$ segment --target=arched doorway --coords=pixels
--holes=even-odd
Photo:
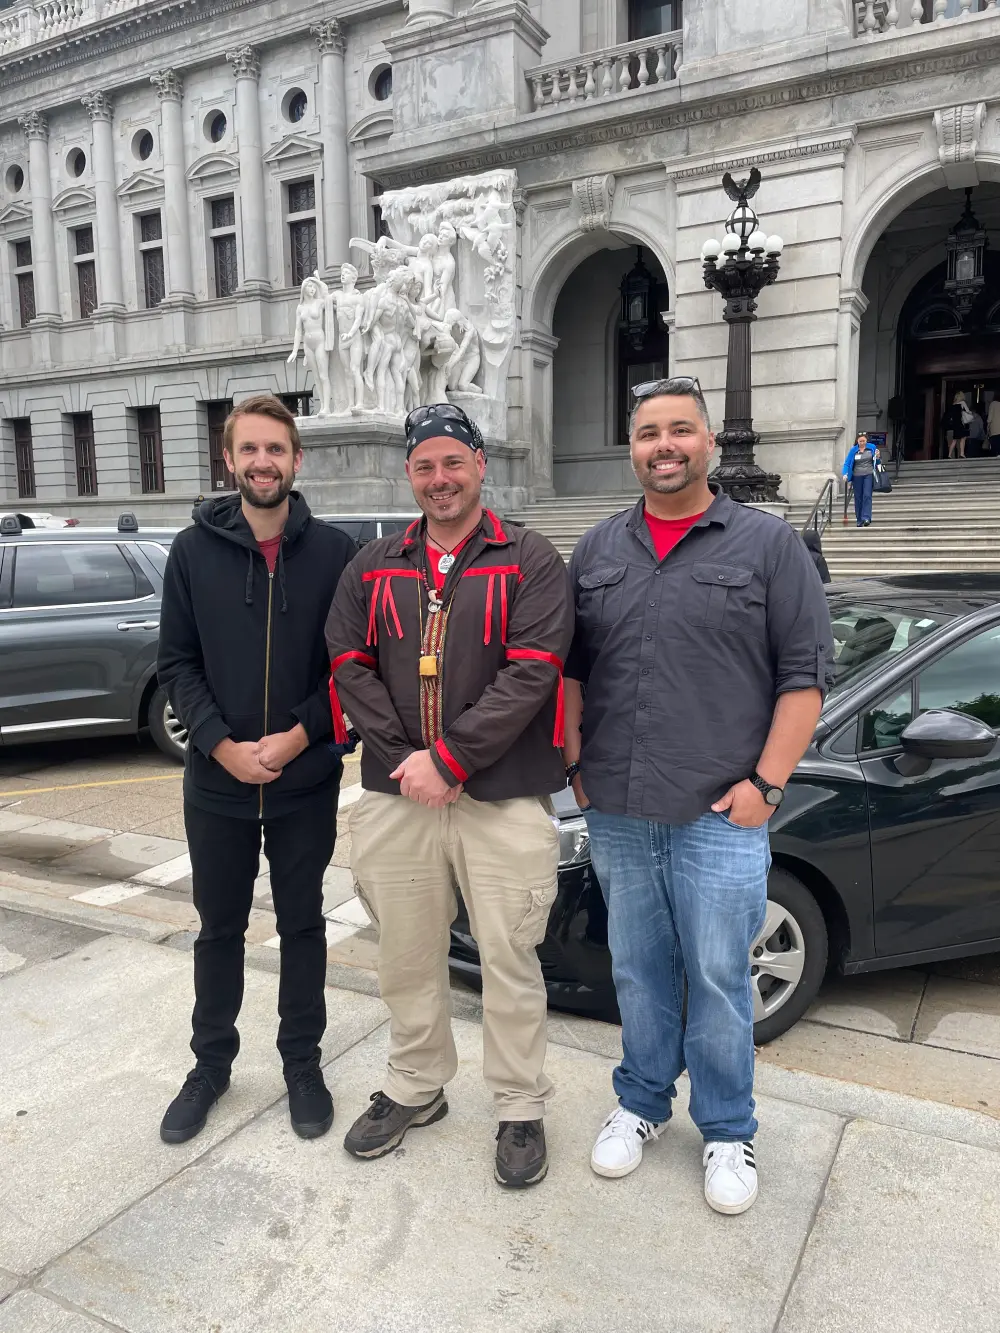
[[[890,447],[895,441],[905,459],[937,458],[946,447],[942,415],[958,390],[986,417],[991,400],[1000,394],[1000,185],[988,181],[975,187],[971,200],[974,216],[988,237],[983,266],[984,285],[969,310],[961,311],[952,292],[947,291],[947,238],[961,218],[967,201],[964,190],[937,189],[903,209],[886,227],[871,250],[861,286],[869,304],[861,323],[859,352],[857,428],[886,435]]]
[[[552,416],[553,484],[556,494],[591,494],[634,489],[628,453],[627,419],[631,386],[669,373],[668,333],[660,313],[668,308],[667,281],[661,264],[647,248],[624,242],[598,250],[581,261],[565,280],[555,305],[551,330],[558,343],[552,362]]]

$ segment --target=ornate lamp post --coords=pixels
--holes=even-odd
[[[961,320],[965,322],[985,284],[984,261],[988,240],[986,232],[980,225],[971,210],[972,188],[965,190],[966,202],[964,213],[946,239],[947,273],[944,289],[954,305]]]
[[[743,502],[777,502],[781,476],[765,473],[754,460],[754,449],[760,438],[752,427],[751,389],[750,324],[756,320],[756,299],[762,288],[776,281],[783,242],[779,236],[766,237],[748,200],[756,194],[762,177],[755,167],[745,180],[735,182],[728,171],[723,178],[723,188],[736,205],[728,220],[723,241],[707,240],[702,249],[705,285],[720,292],[724,299],[724,319],[729,326],[724,428],[716,437],[722,453],[720,465],[713,477],[733,499]]]

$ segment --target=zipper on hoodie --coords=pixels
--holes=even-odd
[[[264,714],[264,735],[268,735],[269,727],[269,694],[272,624],[273,580],[273,572],[268,570],[268,587],[265,650]],[[259,785],[259,818],[263,819],[264,784]]]

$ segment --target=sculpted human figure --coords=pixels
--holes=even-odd
[[[471,394],[480,394],[484,392],[473,382],[480,367],[481,358],[478,333],[472,321],[457,308],[452,308],[447,311],[443,321],[457,345],[446,366],[447,387],[454,391]]]
[[[428,304],[429,312],[439,318],[445,317],[447,312],[456,306],[454,286],[456,270],[456,260],[452,250],[457,238],[457,233],[451,223],[443,221],[439,227],[436,240],[437,248],[433,261],[433,298]]]
[[[402,301],[398,293],[406,277],[405,270],[396,270],[381,289],[372,315],[371,324],[363,331],[372,333],[372,354],[369,358],[371,382],[366,371],[365,379],[374,392],[377,411],[390,415],[402,410],[403,384],[398,380],[399,368],[398,361],[394,371],[392,365],[394,355],[401,349],[400,325]]]
[[[512,224],[503,221],[502,210],[505,202],[497,190],[491,189],[487,195],[474,205],[475,211],[472,222],[461,227],[461,233],[488,265],[495,263],[498,257],[497,251],[502,244],[503,232],[511,230]]]
[[[332,394],[330,374],[328,335],[326,319],[329,291],[317,273],[302,282],[299,303],[297,307],[293,347],[287,360],[288,364],[294,364],[301,349],[306,366],[310,373],[319,399],[318,416],[330,415]]]
[[[399,359],[399,378],[404,385],[403,410],[408,411],[421,404],[422,383],[421,372],[421,348],[417,328],[417,322],[422,308],[419,303],[419,279],[410,269],[404,269],[405,281],[400,282],[398,294],[400,298],[399,313],[399,331],[401,343],[400,351],[396,354]]]
[[[356,288],[358,269],[352,264],[346,263],[341,266],[341,290],[332,292],[329,298],[328,325],[332,328],[335,318],[338,335],[338,352],[345,380],[347,396],[347,410],[355,413],[364,406],[364,343],[361,331],[365,316],[366,299]]]

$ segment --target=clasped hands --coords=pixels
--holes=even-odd
[[[399,780],[401,794],[416,802],[436,809],[457,801],[463,790],[462,784],[451,787],[440,775],[428,750],[419,750],[412,753],[389,775],[391,780]]]
[[[300,723],[288,731],[269,734],[256,741],[236,742],[227,737],[213,749],[212,756],[238,781],[252,785],[260,785],[272,782],[280,776],[283,768],[305,750],[309,743],[307,734]]]

